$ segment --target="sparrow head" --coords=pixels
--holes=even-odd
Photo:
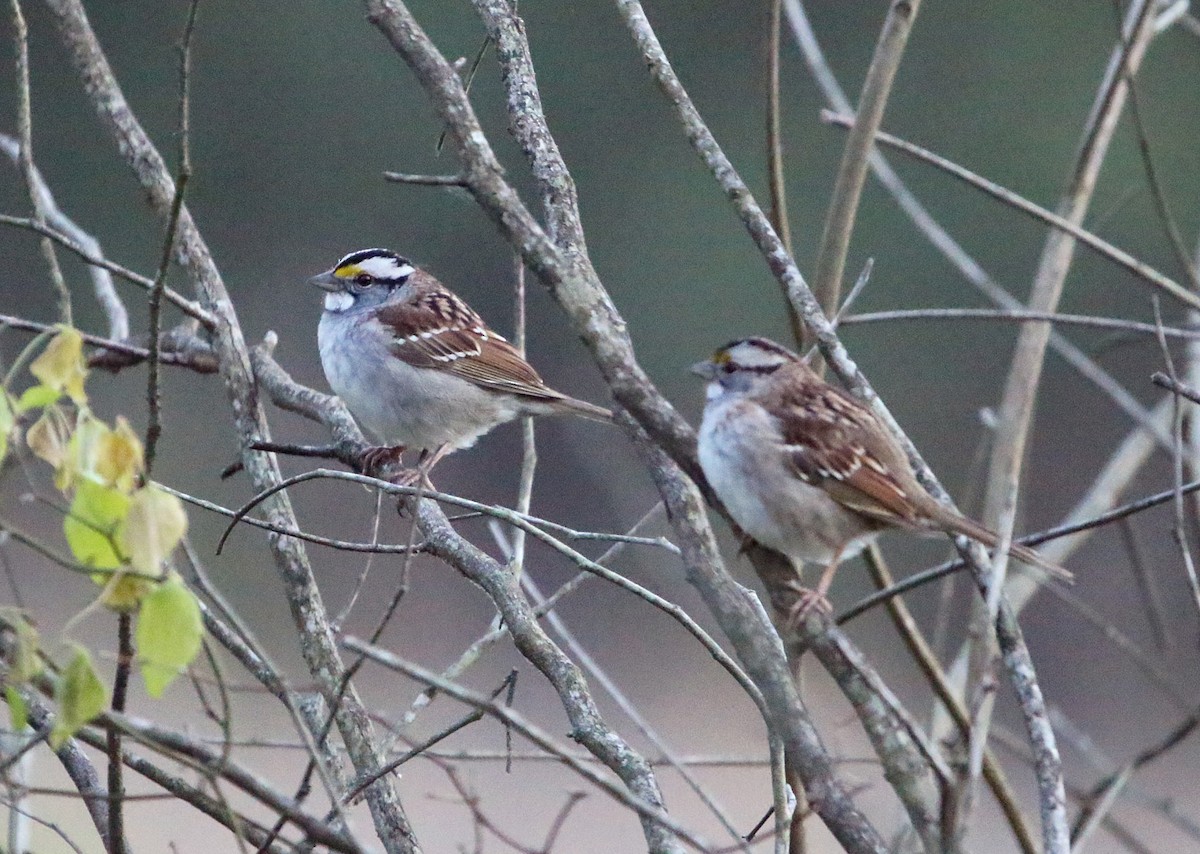
[[[715,397],[725,391],[750,391],[766,381],[782,367],[800,363],[799,357],[788,349],[770,340],[758,336],[733,341],[718,350],[708,359],[694,364],[691,368],[691,372],[709,381],[709,398]]]
[[[357,306],[376,305],[385,302],[396,289],[405,285],[416,269],[409,260],[389,250],[377,248],[355,251],[345,256],[329,270],[311,278],[310,283],[326,291],[324,302],[326,311],[341,312]]]

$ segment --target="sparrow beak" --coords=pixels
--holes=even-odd
[[[694,364],[689,368],[690,372],[706,380],[713,380],[717,376],[718,370],[717,366],[710,360],[704,360]]]
[[[343,281],[330,270],[315,276],[309,279],[309,283],[330,293],[337,293],[344,290],[344,286]]]

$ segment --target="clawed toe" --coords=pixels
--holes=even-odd
[[[366,449],[360,457],[360,466],[363,473],[373,477],[380,477],[389,469],[401,464],[405,446],[377,446]]]
[[[398,486],[407,487],[415,487],[419,485],[425,489],[434,489],[433,485],[428,475],[428,470],[420,466],[413,468],[405,469],[390,480]]]
[[[789,608],[786,618],[786,626],[795,631],[809,615],[815,613],[828,617],[832,612],[832,605],[825,595],[817,590],[796,586],[797,601]]]

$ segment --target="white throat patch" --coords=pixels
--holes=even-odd
[[[344,291],[332,293],[326,293],[324,297],[324,307],[327,312],[339,313],[347,310],[353,306],[355,302],[354,296]]]

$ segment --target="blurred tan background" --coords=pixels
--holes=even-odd
[[[354,3],[202,1],[194,49],[190,207],[219,264],[251,342],[275,329],[279,359],[299,380],[325,390],[314,342],[321,300],[303,281],[350,250],[379,245],[410,255],[463,295],[502,333],[512,331],[512,254],[471,200],[457,191],[384,184],[381,172],[453,173],[453,155],[434,151],[440,128],[415,80]],[[776,283],[648,79],[611,3],[521,2],[550,123],[577,182],[592,259],[631,329],[643,365],[686,414],[697,416],[703,393],[684,368],[730,337],[788,334]],[[920,12],[884,125],[1042,203],[1053,207],[1116,34],[1118,13],[1108,2],[927,3]],[[997,401],[1016,327],[972,322],[855,326],[843,335],[854,356],[963,507],[977,509],[981,409]],[[559,609],[568,625],[681,754],[764,758],[763,728],[750,703],[675,625],[639,601],[595,581]],[[89,108],[43,9],[29,1],[36,159],[65,211],[100,240],[110,258],[150,275],[157,263],[161,229]],[[764,3],[655,0],[647,9],[679,74],[735,164],[764,204]],[[1161,738],[1181,717],[1099,634],[1054,600],[1038,600],[1022,619],[1048,698],[1118,764]],[[591,424],[544,421],[538,425],[540,464],[532,511],[580,529],[625,531],[656,502],[652,487],[619,431]],[[1051,354],[1044,379],[1027,478],[1024,529],[1048,528],[1068,510],[1130,425],[1111,403]],[[1180,695],[1197,698],[1197,620],[1164,509],[1134,522],[1168,606],[1171,646],[1156,650],[1116,531],[1101,533],[1073,563],[1080,596],[1151,651],[1177,679]],[[1189,244],[1199,228],[1200,39],[1178,28],[1155,41],[1139,79],[1140,105],[1170,200]],[[170,161],[175,158],[176,54],[186,3],[155,0],[100,0],[88,10],[131,105]],[[985,304],[870,181],[848,261],[852,276],[870,256],[875,269],[858,310]],[[155,475],[166,483],[232,507],[249,497],[246,481],[216,477],[237,453],[220,383],[171,368],[164,375],[165,431]],[[821,102],[793,42],[784,36],[783,107],[791,221],[801,270],[810,269],[844,135],[816,121]],[[998,281],[1023,298],[1040,250],[1044,229],[928,168],[892,159],[933,212]],[[486,628],[492,612],[483,595],[445,566],[417,560],[406,599],[382,643],[425,666],[445,667]],[[192,535],[214,578],[299,686],[305,683],[291,624],[261,533],[243,528],[219,558],[212,553],[223,520],[191,509]],[[1134,138],[1126,121],[1110,154],[1088,223],[1108,239],[1179,277],[1151,204]],[[552,763],[475,761],[462,766],[490,816],[535,848],[567,793],[585,785]],[[554,387],[603,403],[603,384],[552,302],[530,279],[530,359]],[[438,854],[472,846],[469,816],[437,769],[419,760],[407,765],[399,787],[426,851]],[[476,499],[512,504],[520,456],[519,430],[505,427],[438,468],[438,487]],[[813,2],[806,5],[835,72],[851,94],[858,90],[886,4]],[[51,641],[96,590],[11,544],[2,549],[26,605]],[[1152,319],[1147,288],[1084,251],[1070,276],[1063,311]],[[8,228],[0,232],[0,312],[51,321],[55,306],[34,238]],[[153,801],[130,809],[136,850],[228,851],[233,839],[188,811]],[[373,499],[356,487],[308,484],[294,494],[302,523],[316,533],[369,540]],[[638,824],[594,790],[566,823],[556,851],[611,852],[643,849]],[[890,627],[879,613],[853,623],[852,634],[916,715],[927,716],[930,698]],[[567,727],[556,697],[504,644],[463,680],[488,691],[514,666],[522,668],[515,706],[562,737]],[[1147,403],[1157,399],[1147,377],[1163,362],[1154,342],[1065,330]],[[1183,817],[1200,825],[1196,743],[1188,740],[1136,779],[1140,792],[1174,801]],[[697,770],[740,828],[749,829],[770,802],[762,766]],[[474,57],[483,33],[468,4],[432,1],[410,4],[446,55]],[[808,693],[827,743],[851,761],[871,757],[848,708],[813,666]],[[632,548],[614,566],[712,625],[671,558]],[[506,133],[501,87],[491,55],[484,57],[471,96],[514,180],[523,183],[524,163]],[[144,371],[92,376],[89,388],[101,411],[144,425]],[[1153,851],[1200,851],[1200,841],[1130,799],[1114,812]],[[2,513],[58,543],[58,519],[21,498],[28,485],[11,465],[0,480]],[[379,557],[346,630],[368,633],[396,587],[396,558]],[[295,740],[277,707],[240,693],[235,728],[238,736]],[[342,608],[363,558],[311,550],[332,612]],[[871,763],[847,765],[847,776],[864,784],[858,800],[887,828],[900,811]],[[418,689],[379,671],[359,683],[375,709],[395,720]],[[885,541],[897,571],[909,572],[944,558],[948,544],[894,536]],[[662,772],[669,807],[714,840],[720,829],[671,771]],[[133,692],[132,714],[197,723],[194,699],[181,683],[163,705]],[[61,252],[82,329],[104,331],[83,267]],[[284,789],[293,787],[301,753],[264,749],[246,753]],[[97,851],[77,804],[45,795],[33,804]],[[560,558],[531,545],[529,570],[547,592],[573,574]],[[871,590],[860,563],[847,564],[831,596],[843,608]],[[502,749],[501,727],[485,720],[449,742],[450,748]],[[0,162],[0,211],[23,215],[28,207],[15,170]],[[1014,850],[986,805],[972,849],[981,852]],[[290,415],[271,412],[276,438],[321,442],[320,430]],[[429,735],[462,712],[444,699],[418,719],[413,736]],[[111,650],[112,620],[96,614],[70,635]],[[1087,787],[1103,775],[1064,743],[1069,779]],[[15,88],[7,64],[0,95],[0,130],[15,130]],[[909,600],[927,628],[933,625],[940,594],[930,587]],[[1163,456],[1139,480],[1136,495],[1170,485]],[[960,585],[949,604],[950,641],[959,638],[968,592]],[[1007,764],[1028,809],[1034,809],[1032,776],[1017,760]],[[602,710],[637,746],[647,746],[613,703],[600,696]],[[123,286],[135,331],[145,327],[144,295]],[[407,525],[385,511],[380,538],[403,543]],[[1004,687],[997,719],[1015,733],[1022,725]],[[9,363],[29,336],[3,331],[0,354]],[[469,520],[460,530],[495,554],[486,525]],[[38,851],[68,850],[52,834],[37,830]],[[37,760],[50,785],[63,785],[50,757]],[[729,547],[727,556],[746,584],[753,576]],[[817,851],[833,845],[812,822]],[[1102,832],[1092,850],[1117,850]],[[0,42],[12,44],[6,16]]]

